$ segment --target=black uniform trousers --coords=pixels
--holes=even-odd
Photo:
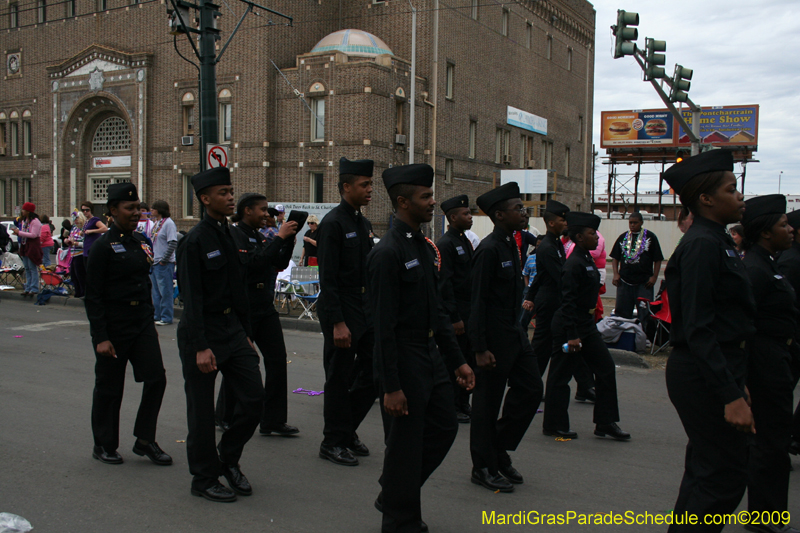
[[[260,372],[258,355],[247,341],[247,337],[235,313],[204,315],[206,338],[217,362],[218,371],[203,374],[197,366],[196,352],[192,347],[186,330],[179,330],[178,343],[183,370],[187,403],[188,436],[186,441],[188,461],[193,478],[192,487],[201,491],[215,484],[220,476],[222,464],[238,464],[245,444],[252,436],[260,420],[264,395]],[[230,428],[222,434],[217,449],[214,419],[214,391],[217,372],[222,373],[235,400],[235,409]]]
[[[380,394],[386,446],[383,471],[380,481],[382,487],[383,509],[382,533],[419,533],[421,514],[420,497],[421,487],[445,458],[456,436],[458,429],[451,385],[447,370],[433,339],[418,342],[398,334],[398,373],[403,392],[407,399],[408,415],[397,417],[389,416],[383,409],[383,390]]]
[[[93,342],[96,358],[95,371],[96,375],[91,418],[95,445],[101,446],[108,452],[115,451],[119,445],[119,417],[124,388],[127,362],[133,367],[135,382],[143,382],[142,395],[133,432],[134,436],[151,442],[155,441],[157,421],[166,385],[166,379],[158,337],[152,318],[153,308],[148,305],[131,306],[129,302],[108,303],[109,319],[107,327],[108,336],[116,352],[117,358],[96,354],[97,344]]]
[[[670,399],[677,411],[689,439],[686,449],[685,462],[685,471],[674,510],[676,517],[688,512],[697,515],[702,522],[704,515],[733,513],[738,506],[747,487],[748,434],[738,431],[724,420],[724,405],[708,387],[706,380],[699,372],[695,363],[690,360],[692,356],[687,346],[676,346],[669,359],[666,371],[666,383]],[[693,526],[682,524],[673,524],[668,528],[669,533],[694,532],[720,532],[724,525]],[[723,348],[723,354],[735,350],[739,348]]]
[[[791,431],[794,381],[791,370],[791,356],[787,339],[779,339],[761,336],[756,336],[749,344],[749,366],[747,382],[752,402],[752,410],[757,432],[750,446],[748,469],[748,510],[753,511],[787,511],[788,497],[790,466],[788,450],[791,440]]]
[[[352,442],[354,434],[374,403],[376,396],[376,389],[373,377],[373,355],[375,340],[373,327],[369,327],[361,332],[351,329],[351,346],[347,348],[337,348],[334,343],[332,326],[323,325],[324,342],[323,351],[323,362],[326,378],[324,389],[324,433],[323,445],[337,447],[346,447]]]
[[[476,383],[473,393],[472,417],[470,431],[470,450],[474,468],[488,468],[491,473],[496,474],[499,466],[511,464],[507,452],[516,450],[536,413],[543,395],[543,386],[535,356],[524,351],[518,333],[499,335],[487,332],[488,348],[496,358],[496,368],[489,370],[476,368]],[[502,404],[502,417],[498,419]]]
[[[793,390],[800,379],[800,344],[797,343],[800,339],[796,338],[790,347],[790,352],[792,355],[793,383]],[[794,412],[792,427],[792,439],[795,441],[800,441],[800,400]]]
[[[288,411],[287,358],[285,343],[279,315],[273,308],[269,314],[251,315],[250,319],[253,336],[252,340],[257,346],[263,358],[265,370],[264,381],[264,400],[260,426],[262,430],[278,428],[287,422]],[[235,408],[235,401],[226,401],[234,394],[223,377],[219,390],[216,406],[216,417],[230,426],[233,417]]]
[[[568,411],[570,396],[569,382],[582,358],[594,375],[596,382],[596,397],[593,416],[594,423],[604,425],[619,422],[619,414],[614,362],[604,342],[596,329],[580,337],[582,345],[580,352],[572,353],[564,353],[561,346],[569,340],[564,332],[555,332],[551,348],[552,358],[547,379],[547,396],[544,415],[543,428],[552,431],[568,431],[570,427]]]
[[[448,372],[454,389],[454,404],[457,411],[465,412],[470,400],[471,392],[458,385],[455,373],[455,368],[448,368]],[[465,334],[455,336],[459,347],[468,365],[474,370],[476,366],[474,349],[473,351],[467,332],[465,330]],[[468,327],[471,302],[457,302],[460,316],[466,329]]]

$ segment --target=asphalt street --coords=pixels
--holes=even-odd
[[[185,396],[175,337],[176,326],[158,328],[168,381],[159,423],[158,442],[175,460],[174,466],[160,467],[131,453],[132,428],[141,388],[129,370],[121,417],[121,452],[126,463],[108,466],[92,459],[90,419],[94,361],[85,314],[81,308],[52,305],[38,307],[29,302],[6,298],[0,301],[0,487],[0,510],[28,518],[36,532],[72,533],[165,531],[176,532],[378,532],[381,517],[373,506],[383,459],[381,419],[375,406],[358,432],[373,453],[354,468],[342,467],[320,459],[317,454],[322,435],[322,397],[289,393],[289,423],[301,428],[299,436],[291,438],[254,436],[246,448],[240,465],[254,487],[254,494],[231,504],[212,503],[192,496],[184,442],[186,435]],[[682,473],[685,434],[667,396],[662,370],[617,368],[622,428],[634,436],[629,443],[593,438],[592,406],[573,402],[571,409],[572,428],[580,434],[577,440],[560,442],[541,434],[541,415],[536,418],[512,460],[526,481],[511,494],[493,493],[469,482],[468,426],[462,425],[450,455],[423,488],[423,516],[434,533],[501,531],[507,526],[482,524],[483,512],[595,513],[624,512],[663,514],[673,507]],[[322,334],[287,331],[289,389],[323,389]],[[666,526],[584,525],[518,526],[514,530],[573,531],[666,531]],[[791,481],[790,502],[794,527],[800,526],[800,479],[795,475]],[[744,531],[741,526],[729,526],[726,531]],[[800,469],[800,460],[793,457],[794,467]]]

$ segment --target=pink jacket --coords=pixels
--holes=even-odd
[[[43,247],[52,247],[54,244],[51,231],[49,224],[42,224],[40,234],[40,245]]]
[[[17,236],[22,238],[19,244],[24,244],[26,238],[39,238],[41,230],[41,223],[38,219],[34,219],[27,225],[27,229],[23,223],[23,227],[29,231],[24,231],[20,230]]]

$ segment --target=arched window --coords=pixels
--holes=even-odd
[[[92,152],[125,151],[131,150],[131,139],[130,132],[127,122],[120,117],[115,116],[105,119],[96,130],[92,143]]]
[[[230,143],[232,138],[232,92],[228,89],[223,89],[218,93],[219,109],[218,121],[219,129],[219,141],[222,143]]]
[[[183,136],[194,136],[194,109],[195,99],[193,93],[187,92],[182,96],[183,119]]]

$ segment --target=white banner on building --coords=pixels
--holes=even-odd
[[[114,168],[131,167],[131,156],[109,156],[107,157],[94,157],[92,160],[92,167],[96,169],[105,168]]]
[[[507,106],[507,124],[514,126],[543,135],[547,135],[547,119],[524,111],[511,106]]]
[[[520,169],[518,170],[501,170],[501,185],[511,182],[518,182],[522,194],[547,194],[548,173],[548,169]]]

